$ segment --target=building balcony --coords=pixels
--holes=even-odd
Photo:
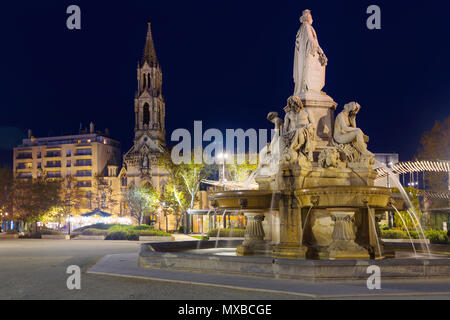
[[[92,167],[92,163],[90,162],[84,162],[80,163],[75,163],[75,165],[73,166],[78,167]]]
[[[61,153],[48,153],[44,156],[47,158],[60,158],[62,157]]]
[[[29,159],[33,159],[33,158],[32,154],[18,154],[16,158],[18,160]]]
[[[92,173],[77,173],[76,172],[75,177],[92,177]]]
[[[77,152],[73,155],[76,156],[92,156],[92,151],[88,152]]]
[[[61,168],[62,167],[61,164],[54,164],[50,165],[45,165],[45,168]]]

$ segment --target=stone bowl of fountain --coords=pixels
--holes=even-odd
[[[226,191],[218,192],[213,195],[214,200],[213,205],[216,209],[225,210],[233,210],[252,211],[266,211],[276,205],[276,201],[274,201],[274,196],[272,191],[248,190],[238,190],[236,191]]]
[[[368,206],[371,208],[383,209],[388,208],[391,200],[392,190],[388,188],[376,187],[352,186],[331,186],[329,187],[320,187],[300,189],[295,192],[296,196],[304,207],[324,208],[365,208]]]

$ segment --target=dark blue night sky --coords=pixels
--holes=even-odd
[[[0,121],[0,148],[7,150],[19,142],[29,127],[37,137],[77,132],[81,122],[85,127],[92,120],[98,129],[108,127],[113,138],[121,141],[123,153],[131,146],[134,135],[134,95],[136,88],[136,66],[142,55],[148,20],[152,20],[152,30],[158,56],[163,72],[163,91],[166,102],[166,121],[168,137],[175,128],[192,129],[194,120],[202,120],[205,128],[272,128],[265,115],[270,111],[281,112],[293,89],[292,71],[295,38],[302,9],[311,8],[320,43],[329,58],[325,91],[339,103],[338,111],[349,101],[356,100],[363,106],[357,124],[372,138],[369,147],[373,152],[398,152],[402,160],[410,160],[416,152],[421,134],[432,127],[435,121],[449,116],[450,98],[450,61],[449,24],[450,2],[433,0],[416,2],[400,1],[186,1],[74,1],[26,1],[2,3],[0,60],[1,66],[0,82],[2,114]],[[66,8],[72,4],[80,5],[82,12],[82,31],[71,31],[66,28]],[[366,28],[366,8],[377,3],[382,9],[382,30],[372,32]],[[3,162],[13,162],[9,152],[3,151]]]

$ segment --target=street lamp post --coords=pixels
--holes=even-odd
[[[220,153],[217,157],[219,159],[223,159],[222,166],[223,164],[222,178],[224,182],[226,181],[225,172],[225,163],[227,158],[228,160],[228,154],[224,153]]]

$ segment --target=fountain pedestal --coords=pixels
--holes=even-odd
[[[332,212],[331,215],[332,219],[335,223],[332,236],[333,240],[332,244],[328,247],[328,259],[332,260],[339,259],[370,259],[370,255],[366,249],[360,246],[355,242],[356,236],[355,236],[353,219],[355,212]]]
[[[270,244],[265,240],[265,234],[263,226],[263,222],[265,218],[264,213],[243,213],[247,219],[247,225],[244,238],[244,242],[237,248],[237,254],[241,256],[257,254],[264,254],[268,252],[270,253]]]
[[[302,225],[301,209],[297,199],[288,193],[282,195],[279,204],[280,223],[279,242],[275,247],[273,251],[273,256],[279,258],[300,259],[304,259],[306,255],[306,249],[302,243],[303,234]]]

